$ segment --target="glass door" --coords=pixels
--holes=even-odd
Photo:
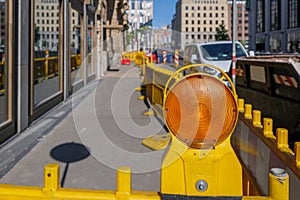
[[[14,12],[15,1],[9,0],[0,0],[0,144],[7,139],[16,132],[15,123],[15,95],[15,83],[15,65],[14,61],[18,58],[13,57],[14,45],[13,41],[16,36],[13,29],[14,25],[11,21],[16,23]]]
[[[61,59],[63,42],[62,38],[62,3],[58,0],[47,1],[39,0],[35,0],[33,3],[33,28],[32,32],[33,42],[32,47],[33,51],[32,53],[31,76],[31,97],[30,101],[31,105],[31,121],[37,118],[56,104],[62,101],[62,57]]]

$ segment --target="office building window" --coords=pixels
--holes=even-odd
[[[271,11],[270,10],[271,17],[270,15],[271,28],[272,32],[274,30],[280,30],[281,26],[280,27],[281,23],[280,25],[281,21],[280,19],[281,13],[280,11],[281,7],[281,1],[279,0],[272,0],[271,3],[271,9],[270,7]]]
[[[264,32],[265,24],[264,10],[265,6],[264,0],[257,0],[257,4],[256,17],[257,17],[256,20],[256,29],[258,33],[263,32]]]
[[[300,8],[299,4],[300,4],[299,0],[289,0],[288,3],[288,28],[295,28],[300,26]]]

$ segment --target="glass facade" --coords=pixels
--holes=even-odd
[[[92,61],[93,60],[92,57],[93,40],[93,23],[91,20],[89,23],[89,27],[87,31],[87,38],[88,36],[87,41],[87,63],[88,75],[90,75],[94,73],[94,71]]]
[[[266,41],[265,36],[257,36],[256,39],[256,51],[260,52],[264,52],[265,50],[265,39]]]
[[[282,52],[282,47],[281,42],[282,44],[281,40],[282,42],[282,34],[280,33],[276,34],[272,34],[270,37],[270,52],[277,53]]]
[[[71,43],[70,42],[71,48],[71,70],[70,68],[71,76],[71,84],[73,85],[83,80],[83,73],[81,63],[81,56],[82,51],[81,48],[81,36],[81,17],[79,12],[74,9],[71,9],[71,29],[70,33]]]
[[[294,32],[288,33],[288,42],[287,51],[291,53],[300,53],[300,31],[296,32]]]
[[[264,32],[265,30],[265,19],[264,15],[265,11],[264,13],[265,4],[264,0],[257,0],[257,4],[256,17],[257,20],[256,25],[256,29],[257,33]]]
[[[6,59],[5,58],[7,54],[7,43],[8,39],[7,34],[8,30],[7,23],[7,17],[8,15],[7,10],[7,6],[8,0],[4,0],[6,1],[0,1],[0,28],[1,26],[0,33],[0,125],[9,120],[9,110],[10,104],[9,106],[10,100],[9,102],[10,89],[8,81],[9,80],[8,75],[8,67],[9,67]]]
[[[271,31],[278,30],[280,30],[281,26],[281,1],[279,0],[271,0],[270,15]]]
[[[288,3],[288,28],[295,28],[300,26],[300,5],[299,7],[300,1],[298,0],[289,0]]]
[[[59,4],[58,0],[46,2],[39,0],[34,0],[34,51],[32,69],[33,93],[33,106],[36,107],[47,99],[51,98],[54,95],[61,91],[60,84],[60,76],[61,76],[59,59],[60,53],[59,51],[60,43],[59,33],[60,29],[60,17]]]

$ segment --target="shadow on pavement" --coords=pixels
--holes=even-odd
[[[78,143],[70,142],[72,143],[67,143],[61,144],[53,148],[50,153],[51,157],[58,161],[66,163],[66,165],[61,182],[61,187],[63,187],[67,173],[69,166],[70,163],[76,162],[84,159],[90,156],[90,152],[89,151],[84,145]]]

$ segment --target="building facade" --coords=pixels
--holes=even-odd
[[[228,30],[228,7],[227,0],[217,0],[213,1],[201,0],[178,0],[176,4],[176,13],[172,21],[172,29],[179,34],[174,34],[173,38],[175,41],[175,48],[183,49],[185,44],[193,42],[207,42],[215,40],[216,29],[218,28],[220,24],[224,24],[226,29]]]
[[[130,30],[139,29],[140,27],[147,26],[152,26],[153,14],[153,0],[129,0],[128,20],[130,25]]]
[[[60,27],[59,18],[59,0],[51,0],[53,1],[45,0],[35,0],[35,8],[34,14],[35,26],[36,36],[39,38],[35,40],[35,50],[43,50],[58,51],[59,41],[59,25]],[[79,32],[80,18],[79,13],[72,9],[70,17],[71,17],[71,31],[72,29],[71,38],[71,43],[74,48],[79,48],[80,41],[75,38],[79,38]]]
[[[249,31],[248,27],[249,21],[248,11],[246,9],[246,1],[242,0],[238,1],[238,0],[236,2],[236,40],[237,40],[245,44],[247,44],[249,39]],[[228,31],[229,38],[232,39],[232,32],[233,28],[232,23],[233,10],[232,1],[228,1],[228,22],[229,26]]]
[[[249,18],[252,18],[249,22],[249,49],[257,53],[300,53],[300,0],[258,0],[250,2],[250,9]]]

